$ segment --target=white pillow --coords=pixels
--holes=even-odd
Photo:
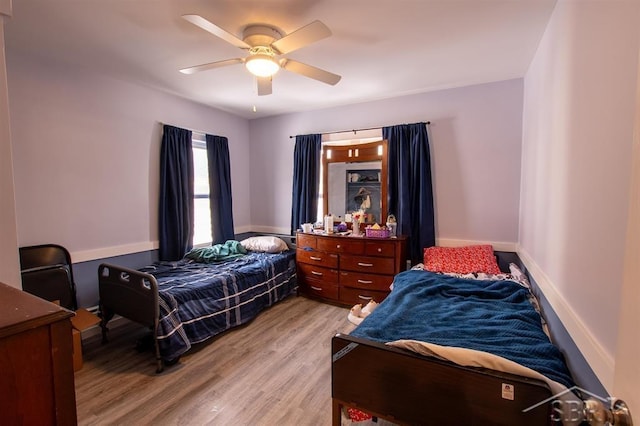
[[[278,253],[289,249],[287,245],[282,239],[274,236],[257,236],[255,237],[251,237],[241,241],[241,245],[246,249],[251,251],[273,253]]]

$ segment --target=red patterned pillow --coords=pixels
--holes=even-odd
[[[468,273],[481,272],[489,274],[497,274],[501,273],[498,265],[491,245],[473,245],[475,246],[453,247],[443,247],[435,246],[424,249],[424,269],[434,272],[449,272],[465,274]]]

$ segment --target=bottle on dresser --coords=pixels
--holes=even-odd
[[[325,233],[329,234],[333,234],[333,217],[331,213],[330,213],[324,217],[324,225]]]

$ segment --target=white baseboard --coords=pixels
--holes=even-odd
[[[97,249],[77,251],[71,253],[72,262],[76,263],[125,255],[159,249],[159,241],[153,241],[151,242],[144,242],[115,246],[106,247]],[[467,245],[487,244],[491,244],[496,251],[501,251],[516,252],[516,243],[452,239],[438,238],[436,244],[442,246],[455,247]],[[235,229],[234,232],[238,234],[249,232],[259,232],[277,234],[289,235],[291,229],[287,228],[268,226],[243,226]]]
[[[247,226],[243,226],[235,228],[234,231],[235,234],[240,234],[250,232],[253,230],[253,227],[249,225]]]
[[[613,390],[615,364],[614,359],[591,333],[581,319],[574,311],[562,294],[557,291],[556,287],[525,250],[518,246],[517,253],[549,303],[591,368],[602,384],[610,394]]]
[[[81,335],[82,341],[96,336],[101,335],[101,329],[99,324],[88,328],[82,331]],[[108,322],[108,328],[111,329],[119,327],[124,325],[130,321],[125,318],[118,315],[116,315]]]
[[[275,227],[267,226],[253,226],[252,228],[251,226],[251,231],[258,232],[289,235],[290,233],[290,229],[288,228]]]
[[[443,238],[436,238],[436,245],[440,246],[449,247],[459,247],[469,245],[477,245],[488,244],[492,245],[494,250],[496,251],[515,252],[517,248],[517,243],[503,242],[483,241],[471,240],[449,239]]]
[[[159,249],[159,241],[148,241],[93,249],[70,252],[73,263],[83,262],[137,253]],[[289,228],[282,232],[282,228],[263,227],[266,229],[259,229],[259,232],[282,233],[289,234]],[[240,227],[234,229],[235,234],[239,234],[252,231],[255,228],[249,225]],[[276,231],[266,230],[267,228],[280,230]]]
[[[149,242],[143,242],[107,247],[96,249],[77,251],[71,252],[71,258],[73,263],[76,263],[106,258],[147,251],[154,250],[159,248],[159,241],[151,241]]]

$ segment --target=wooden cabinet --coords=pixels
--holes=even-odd
[[[405,254],[406,238],[402,236],[386,239],[297,233],[297,271],[300,290],[303,294],[344,305],[352,306],[358,303],[366,304],[372,299],[380,303],[389,293],[389,287],[395,275],[405,269]]]
[[[72,312],[30,294],[0,283],[0,414],[2,424],[29,425],[73,425],[77,423],[73,366],[72,357],[72,333],[71,322]]]

